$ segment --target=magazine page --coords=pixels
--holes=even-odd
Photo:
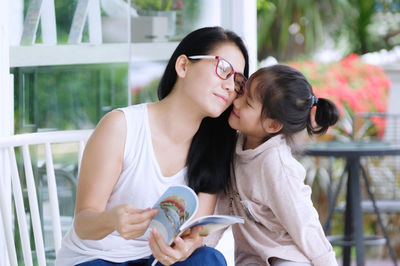
[[[240,223],[244,224],[244,218],[240,216],[218,215],[208,215],[210,216],[206,216],[200,217],[192,221],[189,221],[182,226],[179,235],[183,235],[190,229],[196,226],[202,226],[202,230],[200,231],[200,235],[202,236],[206,236],[211,233],[218,230],[225,228],[233,224]]]
[[[158,208],[158,214],[151,222],[149,226],[151,228],[156,228],[163,237],[167,243],[171,244],[179,232],[179,228],[197,212],[198,204],[197,196],[191,188],[181,185],[183,186],[170,186],[162,195],[152,208]]]

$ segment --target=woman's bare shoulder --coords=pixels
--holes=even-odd
[[[126,122],[123,111],[112,111],[106,114],[99,122],[89,140],[86,146],[86,150],[91,151],[93,155],[99,152],[103,153],[103,152],[107,151],[107,153],[114,153],[114,155],[118,155],[122,156],[123,153],[126,135]]]

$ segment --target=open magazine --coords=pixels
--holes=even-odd
[[[220,229],[222,229],[236,223],[244,223],[244,218],[239,216],[219,215],[212,215],[200,217],[196,219],[191,219],[195,214],[198,208],[198,199],[196,194],[190,187],[181,185],[183,186],[170,186],[162,195],[153,207],[158,209],[159,211],[156,217],[154,217],[150,224],[150,228],[156,228],[163,237],[167,244],[171,244],[176,236],[184,235],[187,231],[196,226],[202,226],[202,229],[199,235],[206,236],[210,233]]]

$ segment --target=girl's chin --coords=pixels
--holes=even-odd
[[[236,126],[234,121],[233,120],[232,115],[231,115],[228,120],[228,123],[231,128],[235,130],[238,130],[237,126]]]

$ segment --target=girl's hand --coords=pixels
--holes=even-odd
[[[138,209],[128,204],[122,204],[124,205],[119,205],[109,210],[109,214],[110,218],[114,220],[114,228],[123,238],[128,240],[136,238],[143,235],[146,231],[153,217],[157,216],[158,210],[156,209]]]
[[[150,247],[152,251],[155,258],[164,265],[170,265],[175,263],[179,261],[183,261],[187,259],[194,251],[202,245],[202,238],[199,234],[202,226],[198,226],[191,230],[190,234],[183,237],[176,237],[172,245],[170,246],[165,242],[163,238],[156,229],[151,230],[149,241]]]

